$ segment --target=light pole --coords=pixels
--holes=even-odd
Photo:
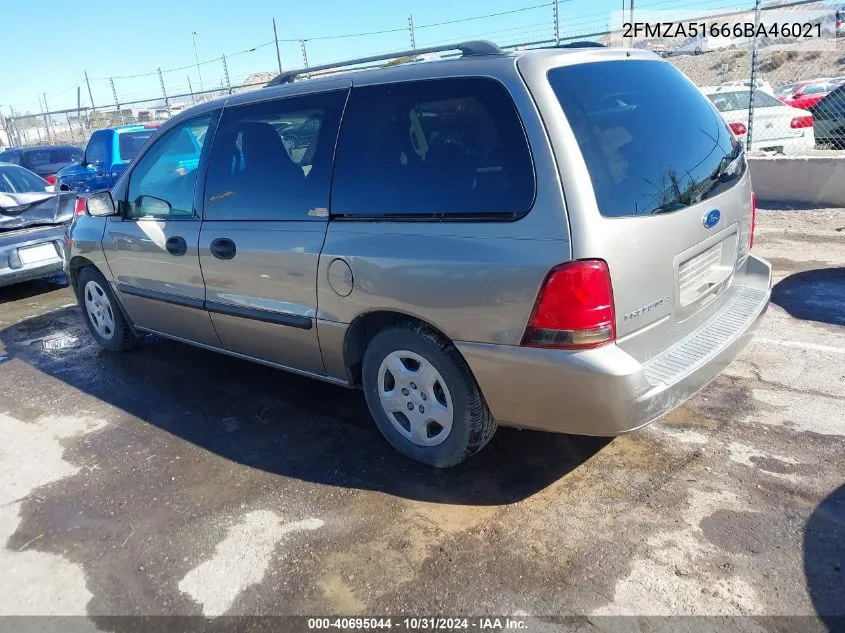
[[[193,44],[197,69],[199,78],[200,86],[200,91],[203,92],[203,83],[202,78],[198,56],[196,42],[196,37],[199,33],[195,31],[192,32]]]

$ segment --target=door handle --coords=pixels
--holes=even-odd
[[[182,236],[174,236],[166,239],[165,246],[167,251],[176,256],[180,256],[185,254],[187,250],[187,242]]]
[[[230,238],[215,238],[210,245],[210,249],[213,256],[218,259],[225,260],[229,260],[235,257],[236,253],[236,245]]]

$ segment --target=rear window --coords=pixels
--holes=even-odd
[[[495,80],[480,77],[420,81],[353,88],[343,119],[337,152],[332,190],[332,212],[337,215],[359,217],[429,219],[514,219],[528,212],[534,202],[535,184],[532,158],[520,118],[506,88]]]
[[[146,141],[153,133],[155,129],[146,129],[141,131],[131,132],[124,132],[120,133],[118,139],[120,159],[123,161],[131,161],[137,154]]]
[[[728,92],[712,93],[707,95],[720,112],[726,112],[738,110],[747,110],[749,107],[749,95],[748,91],[739,91],[737,92]],[[754,107],[782,107],[784,104],[776,98],[757,89],[754,93]]]
[[[679,209],[722,191],[736,181],[744,169],[741,146],[733,137],[719,114],[698,89],[669,63],[641,60],[621,60],[607,62],[579,64],[549,70],[548,79],[573,130],[590,175],[601,215],[612,217],[646,215]]]
[[[46,181],[25,169],[15,166],[2,166],[0,169],[0,192],[9,193],[40,192],[44,192],[47,185]]]
[[[66,164],[79,161],[82,157],[82,151],[76,148],[69,148],[59,147],[57,148],[43,148],[35,149],[23,152],[23,161],[26,166],[31,169],[37,169],[46,166],[53,166],[59,164]]]

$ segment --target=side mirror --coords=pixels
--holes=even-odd
[[[105,217],[118,215],[111,193],[107,191],[103,191],[88,196],[86,200],[86,210],[89,215],[95,217]]]

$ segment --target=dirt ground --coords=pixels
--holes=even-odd
[[[583,631],[609,627],[603,615],[679,615],[802,616],[800,630],[834,630],[845,608],[845,210],[768,210],[759,211],[756,252],[772,261],[777,275],[773,303],[754,340],[724,374],[682,408],[642,432],[611,440],[502,429],[484,451],[460,468],[438,472],[408,461],[389,449],[370,421],[361,394],[172,342],[152,339],[135,352],[114,356],[92,342],[70,290],[58,278],[0,290],[0,614],[78,614],[84,630],[131,630],[121,624],[92,616],[152,614],[286,614],[587,616]],[[780,619],[737,619],[750,630],[796,630]],[[530,621],[537,630],[554,630],[543,618]]]

